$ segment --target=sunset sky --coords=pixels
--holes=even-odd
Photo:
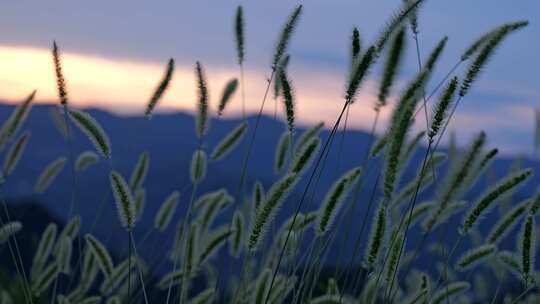
[[[246,89],[248,109],[253,113],[258,109],[262,97],[274,44],[283,22],[296,5],[296,1],[188,1],[168,0],[152,1],[134,0],[54,1],[21,0],[3,2],[0,11],[0,100],[12,103],[19,101],[35,88],[38,102],[56,102],[56,94],[50,49],[53,39],[57,41],[63,53],[65,74],[72,103],[82,107],[99,107],[121,114],[140,114],[162,74],[168,58],[173,57],[177,63],[172,86],[158,107],[160,111],[175,110],[192,111],[195,106],[194,62],[199,59],[206,69],[213,106],[219,100],[225,82],[239,74],[234,47],[233,18],[237,4],[243,4],[246,21]],[[537,23],[540,12],[540,3],[535,0],[509,1],[477,0],[429,0],[422,8],[419,18],[421,55],[425,58],[437,41],[445,35],[449,35],[449,42],[428,91],[440,80],[455,63],[466,46],[484,32],[504,22],[526,19],[531,22],[527,28],[506,40],[460,107],[451,127],[465,142],[479,130],[486,130],[493,146],[499,147],[506,153],[530,153],[534,126],[533,110],[540,105],[540,83],[539,78],[540,28]],[[375,38],[383,23],[401,5],[401,0],[363,0],[333,1],[313,0],[304,3],[304,13],[290,46],[291,62],[289,70],[297,95],[298,118],[301,124],[312,124],[321,120],[331,125],[342,105],[344,82],[349,66],[349,43],[352,27],[359,27],[364,46]],[[351,112],[350,127],[368,129],[374,116],[372,109],[382,68],[380,63],[373,71]],[[416,54],[413,41],[409,39],[407,58],[399,77],[400,86],[404,85],[417,71]],[[240,101],[238,93],[227,112],[230,117],[240,114]],[[270,100],[264,112],[273,114],[274,101]],[[383,120],[388,116],[389,108],[383,112]]]

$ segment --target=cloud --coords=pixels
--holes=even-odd
[[[81,107],[101,107],[120,114],[133,114],[142,113],[148,99],[164,72],[165,62],[161,65],[153,62],[118,60],[78,54],[62,52],[62,61],[71,103]],[[46,49],[11,47],[0,47],[0,76],[3,86],[0,99],[16,102],[33,89],[38,89],[37,102],[49,102],[57,100],[53,66],[50,51]],[[313,124],[322,120],[330,126],[339,113],[343,100],[344,77],[324,70],[298,70],[290,71],[296,93],[298,120],[301,124]],[[176,69],[169,89],[158,106],[158,111],[175,110],[191,111],[195,109],[196,93],[194,66],[179,65]],[[246,74],[246,108],[251,114],[259,111],[267,81],[269,70],[247,69]],[[356,118],[350,122],[349,127],[366,128],[371,117],[371,106],[374,101],[373,94],[374,83],[368,81],[350,113]],[[238,70],[224,67],[205,66],[210,89],[211,104],[215,109],[226,81],[238,76]],[[262,112],[272,116],[277,102],[278,116],[282,116],[282,104],[281,99],[275,101],[271,93]],[[236,94],[235,98],[226,111],[228,116],[238,116],[241,112],[240,94]]]
[[[98,107],[124,115],[142,114],[148,100],[163,74],[166,62],[159,63],[147,61],[123,60],[67,52],[62,54],[64,70],[71,103],[79,107]],[[54,73],[50,50],[41,48],[12,47],[0,46],[0,80],[2,84],[0,99],[14,103],[19,101],[34,89],[38,89],[37,102],[53,102],[57,100]],[[297,102],[297,120],[299,125],[310,125],[323,121],[328,128],[332,127],[342,107],[346,71],[339,73],[334,68],[296,64],[291,66],[289,72],[295,89]],[[520,103],[494,105],[478,111],[478,106],[469,109],[466,103],[461,105],[449,127],[466,139],[481,130],[487,131],[495,144],[511,152],[528,150],[516,145],[516,136],[523,138],[520,142],[522,147],[532,135],[533,118],[530,108]],[[178,63],[170,88],[155,111],[194,111],[196,106],[196,90],[194,66]],[[375,116],[373,109],[378,87],[375,79],[368,79],[363,85],[355,103],[350,108],[347,128],[369,130]],[[249,113],[259,113],[270,70],[247,67],[245,80],[246,108]],[[232,78],[237,77],[239,72],[237,67],[207,65],[203,62],[209,82],[211,106],[215,109],[225,84]],[[283,117],[282,100],[274,100],[270,93],[262,112],[273,117],[276,105],[278,117]],[[224,114],[229,117],[241,116],[241,96],[237,93]],[[387,107],[382,110],[377,133],[383,133],[396,97],[391,97]],[[425,128],[423,110],[416,119],[415,130],[419,131]],[[399,79],[398,88],[403,87],[406,81]],[[483,99],[475,104],[487,104]]]

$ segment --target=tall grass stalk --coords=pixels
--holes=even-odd
[[[245,120],[246,118],[245,103],[245,93],[244,70],[245,48],[245,24],[243,10],[242,6],[238,6],[236,13],[235,22],[235,34],[236,42],[237,58],[240,71],[240,84],[241,88],[242,108],[242,119]]]
[[[12,261],[15,267],[17,274],[23,279],[22,286],[25,299],[28,303],[33,303],[33,299],[31,293],[29,281],[26,274],[19,247],[18,243],[14,234],[12,234],[7,240],[8,247]],[[4,221],[2,216],[0,216],[0,224],[3,228],[6,224],[11,222],[5,201],[1,192],[0,193],[3,207],[4,214],[6,215],[7,221]],[[0,184],[0,191],[2,186]]]
[[[373,205],[375,190],[377,187],[380,175],[379,173],[378,175],[366,209],[358,236],[354,242],[354,249],[348,264],[347,269],[351,269],[360,248],[363,239],[363,235],[369,213]],[[369,135],[369,140],[361,165],[364,171],[370,157],[370,152],[373,145],[376,130],[379,118],[380,111],[375,111],[375,117],[372,123]],[[350,206],[344,214],[349,214],[349,221],[347,226],[351,227],[352,220],[358,204],[362,186],[362,180],[356,186],[351,200],[352,204],[347,204]],[[346,229],[344,240],[341,247],[343,249],[346,245],[348,241],[351,229]],[[337,267],[333,276],[339,280],[342,276],[342,274],[338,274]],[[346,274],[344,286],[347,287],[349,278],[349,273]],[[337,260],[338,264],[341,260],[341,253]],[[340,301],[342,301],[342,295],[340,295]]]
[[[285,249],[291,236],[292,228],[296,222],[297,218],[307,194],[310,185],[312,181],[316,171],[322,159],[325,152],[329,147],[329,144],[334,135],[339,124],[349,104],[348,102],[345,102],[328,138],[323,146],[321,153],[317,159],[314,167],[302,194],[301,198],[295,209],[291,227],[287,232],[284,244],[280,252],[277,264],[275,267],[270,285],[270,291],[271,291],[285,252]],[[267,304],[269,297],[267,296],[265,300],[265,304]]]
[[[76,216],[80,216],[80,207],[77,199],[78,183],[78,176],[77,176],[73,143],[73,133],[71,123],[69,117],[69,110],[68,95],[65,81],[62,69],[60,52],[58,47],[56,41],[53,41],[53,47],[52,52],[56,78],[58,94],[63,112],[63,118],[66,134],[65,139],[67,147],[69,159],[69,164],[71,171],[71,192],[70,205],[68,213],[68,217],[69,219],[74,212]],[[77,244],[78,252],[82,252],[81,236],[79,234],[77,238]]]
[[[272,59],[271,70],[264,93],[259,110],[255,119],[255,124],[243,158],[240,177],[235,197],[240,198],[244,190],[244,186],[246,175],[253,146],[255,141],[258,128],[264,107],[265,103],[267,99],[271,84],[274,79],[278,66],[278,64],[282,57],[286,53],[292,35],[299,20],[302,10],[302,5],[298,5],[288,19],[282,30]],[[216,283],[216,295],[219,294],[219,287],[221,276],[221,269],[220,269]],[[231,222],[229,222],[229,231],[231,228]],[[235,202],[235,211],[238,206]],[[243,281],[241,277],[239,281]]]
[[[264,93],[259,110],[257,114],[255,123],[249,143],[243,161],[237,193],[237,198],[243,191],[244,184],[252,149],[264,107],[269,91],[271,84],[274,79],[278,64],[283,55],[286,51],[292,34],[295,28],[302,10],[302,5],[299,5],[290,16],[282,31],[280,38],[276,47],[275,53],[272,61],[271,70]]]
[[[26,118],[27,117],[31,107],[31,103],[37,91],[33,91],[13,112],[9,118],[5,121],[0,132],[0,151],[6,143],[11,141],[21,127]],[[22,286],[24,295],[27,302],[33,304],[30,282],[26,274],[20,248],[17,237],[14,233],[11,233],[7,240],[9,251],[17,273],[22,279]],[[6,218],[6,222],[0,215],[0,226],[12,222],[4,195],[3,188],[8,179],[9,169],[5,169],[1,177],[0,186],[0,198],[4,215]],[[12,149],[16,149],[16,147],[12,147]]]
[[[199,185],[198,183],[194,183],[192,188],[190,201],[189,202],[187,211],[185,219],[182,224],[182,234],[180,237],[180,242],[184,242],[184,231],[186,230],[186,226],[187,224],[190,220],[192,213],[192,209],[193,203],[195,200],[196,195],[198,186]],[[173,282],[171,281],[168,286],[167,289],[166,304],[170,303],[171,297]],[[178,255],[174,258],[172,271],[173,273],[177,270],[179,259],[180,259],[180,255]],[[181,247],[182,248],[186,247],[185,246],[185,245]],[[182,298],[183,296],[184,295],[179,296]],[[184,264],[185,266],[185,261]]]

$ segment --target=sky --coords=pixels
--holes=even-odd
[[[270,70],[270,61],[279,31],[290,12],[300,3],[304,5],[303,15],[291,42],[289,74],[296,92],[298,121],[300,125],[310,125],[323,120],[328,127],[334,123],[343,102],[344,86],[349,67],[349,47],[352,28],[359,27],[364,46],[373,41],[390,15],[400,7],[402,0],[315,0],[300,2],[287,0],[261,1],[96,0],[92,1],[55,0],[51,1],[20,0],[3,2],[0,11],[0,99],[12,103],[19,102],[34,89],[38,89],[37,102],[55,102],[57,98],[50,50],[53,39],[60,45],[71,103],[81,107],[98,107],[123,115],[140,114],[164,72],[166,61],[172,57],[176,62],[176,70],[170,88],[158,106],[158,111],[193,111],[196,105],[195,62],[200,60],[208,76],[211,104],[215,108],[226,81],[239,76],[233,33],[233,21],[237,4],[244,7],[246,27],[246,106],[249,112],[258,112]],[[428,0],[419,13],[419,44],[421,57],[425,59],[438,40],[447,35],[449,41],[427,90],[431,91],[457,61],[462,51],[479,35],[502,23],[526,19],[531,22],[527,28],[509,37],[499,49],[467,97],[463,100],[450,127],[464,145],[481,130],[486,130],[491,146],[498,147],[505,153],[530,154],[532,150],[534,118],[534,109],[540,106],[540,83],[539,79],[540,28],[537,22],[540,12],[540,2],[533,0],[508,1],[498,0]],[[372,70],[349,114],[348,127],[368,130],[374,118],[373,108],[382,71],[381,63]],[[409,35],[406,59],[399,73],[397,87],[403,87],[418,71],[414,43]],[[237,94],[225,114],[231,118],[241,114],[241,94]],[[393,103],[384,109],[378,132],[383,132]],[[266,114],[273,115],[275,102],[271,97],[264,108]],[[462,76],[467,65],[463,65],[455,75]],[[420,129],[426,122],[418,119],[416,129]],[[282,117],[281,101],[278,101],[278,115]],[[393,97],[398,96],[399,90],[393,89]]]

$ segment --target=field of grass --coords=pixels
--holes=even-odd
[[[69,96],[69,75],[63,74],[61,50],[55,41],[52,50],[59,97],[57,124],[67,143],[66,155],[51,161],[36,180],[34,191],[39,194],[51,187],[70,188],[69,220],[63,228],[50,222],[32,249],[19,245],[26,223],[11,215],[3,196],[0,217],[0,250],[8,252],[14,272],[2,271],[0,278],[0,303],[410,303],[540,303],[535,264],[537,230],[536,219],[540,205],[540,193],[515,203],[510,196],[534,174],[531,169],[514,168],[508,175],[473,193],[499,150],[487,147],[486,134],[480,131],[462,152],[452,145],[443,153],[439,145],[453,116],[505,38],[529,25],[527,21],[510,22],[496,27],[472,42],[443,79],[431,79],[448,39],[443,36],[425,59],[418,56],[418,72],[397,92],[396,80],[407,48],[418,50],[417,11],[421,9],[423,0],[409,0],[385,24],[376,40],[367,44],[356,28],[352,31],[348,74],[340,114],[324,140],[319,135],[324,126],[320,124],[300,133],[296,131],[294,81],[288,74],[288,48],[304,9],[299,5],[283,23],[271,62],[265,96],[261,96],[260,110],[253,124],[245,118],[214,147],[205,143],[213,119],[220,119],[230,101],[237,97],[245,105],[243,90],[253,80],[244,78],[244,19],[242,7],[238,7],[234,21],[239,77],[226,84],[217,109],[211,109],[203,63],[195,63],[198,96],[194,138],[198,148],[192,153],[189,185],[181,185],[166,198],[156,214],[145,213],[145,188],[154,181],[145,179],[151,167],[151,154],[140,150],[140,157],[130,176],[123,175],[114,165],[114,143],[109,140],[106,127],[88,113],[72,107]],[[95,223],[97,219],[80,217],[78,194],[87,190],[77,181],[87,168],[99,162],[107,163],[110,188],[101,204],[113,199],[118,216],[128,245],[122,252],[113,252],[89,230],[80,229],[82,220]],[[358,155],[358,166],[328,163],[328,152],[334,148],[340,153],[343,137],[338,136],[340,127],[346,130],[350,106],[356,102],[358,92],[378,62],[383,71],[373,109],[375,114],[366,155]],[[249,185],[246,178],[263,108],[270,101],[283,102],[285,131],[275,149],[273,185],[266,190],[260,181]],[[36,91],[16,107],[0,130],[0,151],[4,156],[1,187],[10,187],[8,182],[31,137],[24,125]],[[203,194],[200,187],[212,177],[212,164],[226,161],[231,152],[244,156],[235,192],[220,188]],[[176,62],[170,59],[144,113],[150,125],[153,113],[173,77]],[[176,231],[165,251],[142,254],[139,249],[151,236],[169,229]],[[336,166],[349,169],[333,182],[320,202],[315,196],[322,173],[332,171]],[[73,141],[75,127],[87,136],[94,149],[75,156]],[[392,106],[391,119],[379,138],[375,138],[381,108]],[[142,217],[152,217],[154,224],[144,235],[133,232]],[[359,200],[367,178],[376,178],[370,201]],[[59,185],[54,179],[62,170],[70,171],[72,184]],[[425,131],[412,135],[413,121],[425,121]],[[412,161],[415,151],[424,144],[422,161]],[[174,215],[180,204],[187,210],[180,219]],[[218,224],[216,217],[231,213],[225,224]],[[417,172],[411,179],[403,172],[411,166]],[[22,259],[22,252],[32,251],[32,261]],[[292,206],[293,213],[282,215],[284,205]],[[353,218],[356,209],[366,210],[363,217]],[[460,66],[466,67],[464,75],[456,75]],[[426,90],[429,81],[436,83],[432,91]],[[328,258],[331,250],[339,253],[336,258]],[[396,104],[386,104],[395,94]]]

